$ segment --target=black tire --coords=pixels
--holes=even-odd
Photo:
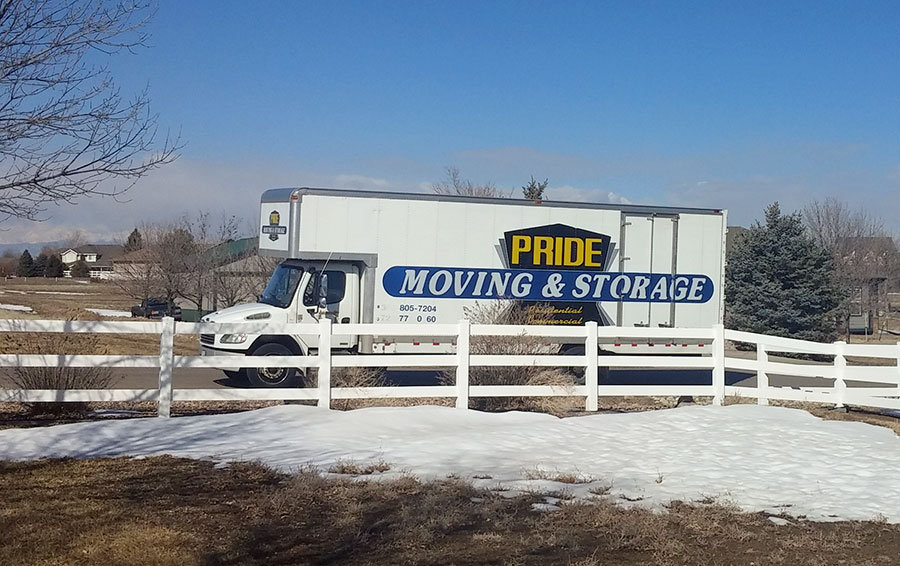
[[[281,388],[298,387],[301,381],[296,368],[246,368],[247,380],[251,387],[264,388]],[[257,348],[249,355],[256,356],[284,356],[293,355],[292,351],[282,344],[274,343],[267,343]]]
[[[229,380],[237,382],[243,383],[247,381],[247,374],[245,369],[235,371],[229,370],[223,370],[223,372]]]

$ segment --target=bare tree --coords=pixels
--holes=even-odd
[[[281,259],[256,255],[257,250],[253,249],[248,252],[247,256],[233,263],[214,269],[216,297],[216,308],[226,308],[244,302],[254,300],[261,295],[271,275]]]
[[[158,276],[158,286],[163,291],[168,302],[173,302],[177,297],[186,295],[191,275],[189,271],[189,258],[196,253],[197,246],[192,233],[180,222],[165,228],[159,232],[153,246],[154,253],[159,267]]]
[[[38,219],[48,203],[73,202],[84,196],[121,194],[152,169],[175,160],[179,140],[167,139],[157,147],[156,116],[150,113],[147,90],[125,100],[105,67],[91,63],[98,55],[109,56],[145,45],[147,37],[143,31],[153,13],[148,4],[141,1],[67,0],[0,0],[0,221],[12,218]]]
[[[239,220],[234,216],[223,216],[218,226],[214,229],[208,212],[201,212],[194,219],[186,218],[182,221],[184,227],[193,237],[194,244],[192,252],[185,260],[185,285],[181,292],[181,296],[192,301],[199,310],[205,310],[204,304],[209,303],[215,305],[219,280],[214,271],[224,264],[236,260],[235,252],[227,246],[238,237]]]
[[[143,224],[140,228],[144,245],[141,249],[132,251],[114,260],[114,275],[111,281],[132,299],[139,300],[160,295],[160,278],[158,262],[155,247],[158,237],[159,227],[151,224]]]
[[[461,178],[458,168],[454,167],[447,167],[446,172],[447,178],[443,181],[432,184],[432,190],[435,194],[465,196],[505,198],[509,198],[512,195],[504,192],[491,183],[477,185],[468,180]]]
[[[207,310],[223,300],[228,307],[253,296],[254,284],[225,270],[220,273],[222,266],[238,260],[254,251],[237,249],[232,244],[238,237],[239,220],[233,216],[224,216],[217,226],[211,221],[209,213],[203,212],[193,217],[186,216],[167,224],[145,225],[141,227],[143,248],[125,255],[116,262],[116,277],[112,280],[128,294],[136,299],[151,296],[164,297],[170,301],[179,298],[187,299],[199,310]]]
[[[113,282],[128,295],[137,300],[153,297],[159,297],[171,301],[180,296],[186,286],[187,258],[194,252],[194,242],[193,237],[180,220],[167,224],[146,224],[140,228],[144,239],[144,248],[125,255],[115,261]]]
[[[881,221],[861,209],[855,210],[850,209],[847,205],[833,198],[829,198],[822,202],[814,200],[803,209],[803,219],[807,229],[815,241],[824,248],[832,252],[840,252],[842,247],[845,248],[852,238],[858,238],[884,236],[886,232]]]
[[[63,242],[63,245],[67,248],[76,249],[88,244],[88,237],[83,230],[76,229],[69,232]]]
[[[5,250],[0,257],[0,277],[15,276],[18,264],[18,259],[11,250]]]
[[[857,314],[871,311],[877,315],[887,309],[887,289],[896,286],[900,277],[900,257],[896,243],[878,218],[861,209],[854,210],[836,199],[830,198],[823,202],[813,201],[804,208],[803,217],[807,229],[816,242],[832,254],[837,273],[845,290],[846,300],[844,316],[848,316],[855,310]]]

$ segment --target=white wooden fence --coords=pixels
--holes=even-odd
[[[586,411],[597,411],[600,396],[687,396],[710,397],[717,406],[728,396],[751,397],[766,405],[770,399],[817,402],[842,406],[848,404],[900,410],[900,344],[886,345],[826,344],[727,330],[720,325],[707,329],[598,327],[596,323],[570,327],[478,325],[463,321],[457,324],[338,324],[339,334],[403,337],[452,337],[458,346],[455,354],[398,355],[394,354],[360,355],[333,353],[330,346],[335,329],[327,319],[317,324],[226,323],[180,323],[168,318],[155,322],[0,320],[0,332],[158,334],[160,346],[158,356],[115,355],[11,354],[0,352],[0,369],[14,367],[70,367],[159,368],[158,387],[147,389],[63,390],[0,389],[0,401],[23,402],[70,402],[157,401],[159,416],[169,417],[172,401],[313,400],[321,407],[330,407],[332,399],[387,398],[455,398],[457,408],[468,408],[470,397],[583,396]],[[239,357],[241,367],[309,367],[318,369],[317,387],[285,389],[182,389],[173,387],[173,370],[180,368],[210,368],[235,366],[235,357],[174,355],[175,334],[220,334],[232,333],[319,336],[318,354],[309,356]],[[334,388],[331,383],[332,367],[455,368],[456,385]],[[508,385],[471,385],[469,377],[470,368],[482,366],[585,367],[585,384],[572,386]],[[548,342],[585,341],[585,355],[516,355],[471,353],[470,339],[483,336],[538,337]],[[710,385],[611,385],[598,383],[599,367],[619,368],[712,370]],[[642,343],[657,346],[662,355],[603,355],[596,344]],[[834,358],[831,363],[808,363],[769,358],[772,353],[818,354]],[[708,344],[710,354],[703,356],[665,355],[684,342]],[[732,370],[748,372],[756,376],[756,387],[726,385],[726,372]],[[725,354],[727,340],[756,345],[755,359]],[[771,385],[770,376],[781,380],[817,378],[815,386]],[[863,363],[874,358],[881,362]]]

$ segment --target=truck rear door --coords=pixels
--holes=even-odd
[[[677,236],[678,217],[674,215],[638,214],[623,214],[620,236],[619,272],[638,273],[675,273],[675,252],[674,247]],[[623,301],[618,304],[617,322],[618,326],[671,326],[673,322],[673,305],[668,303],[631,302]]]

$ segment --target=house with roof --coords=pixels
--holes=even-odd
[[[60,258],[65,266],[64,277],[71,277],[71,266],[79,260],[86,262],[90,270],[89,277],[99,279],[110,279],[114,269],[113,261],[124,254],[124,246],[116,244],[89,244],[82,246],[69,248],[60,253]]]
[[[850,285],[850,295],[848,330],[853,333],[862,333],[871,334],[877,328],[883,328],[885,320],[890,314],[889,292],[900,276],[900,252],[892,237],[846,237],[839,241],[840,251],[838,255],[842,273]]]

